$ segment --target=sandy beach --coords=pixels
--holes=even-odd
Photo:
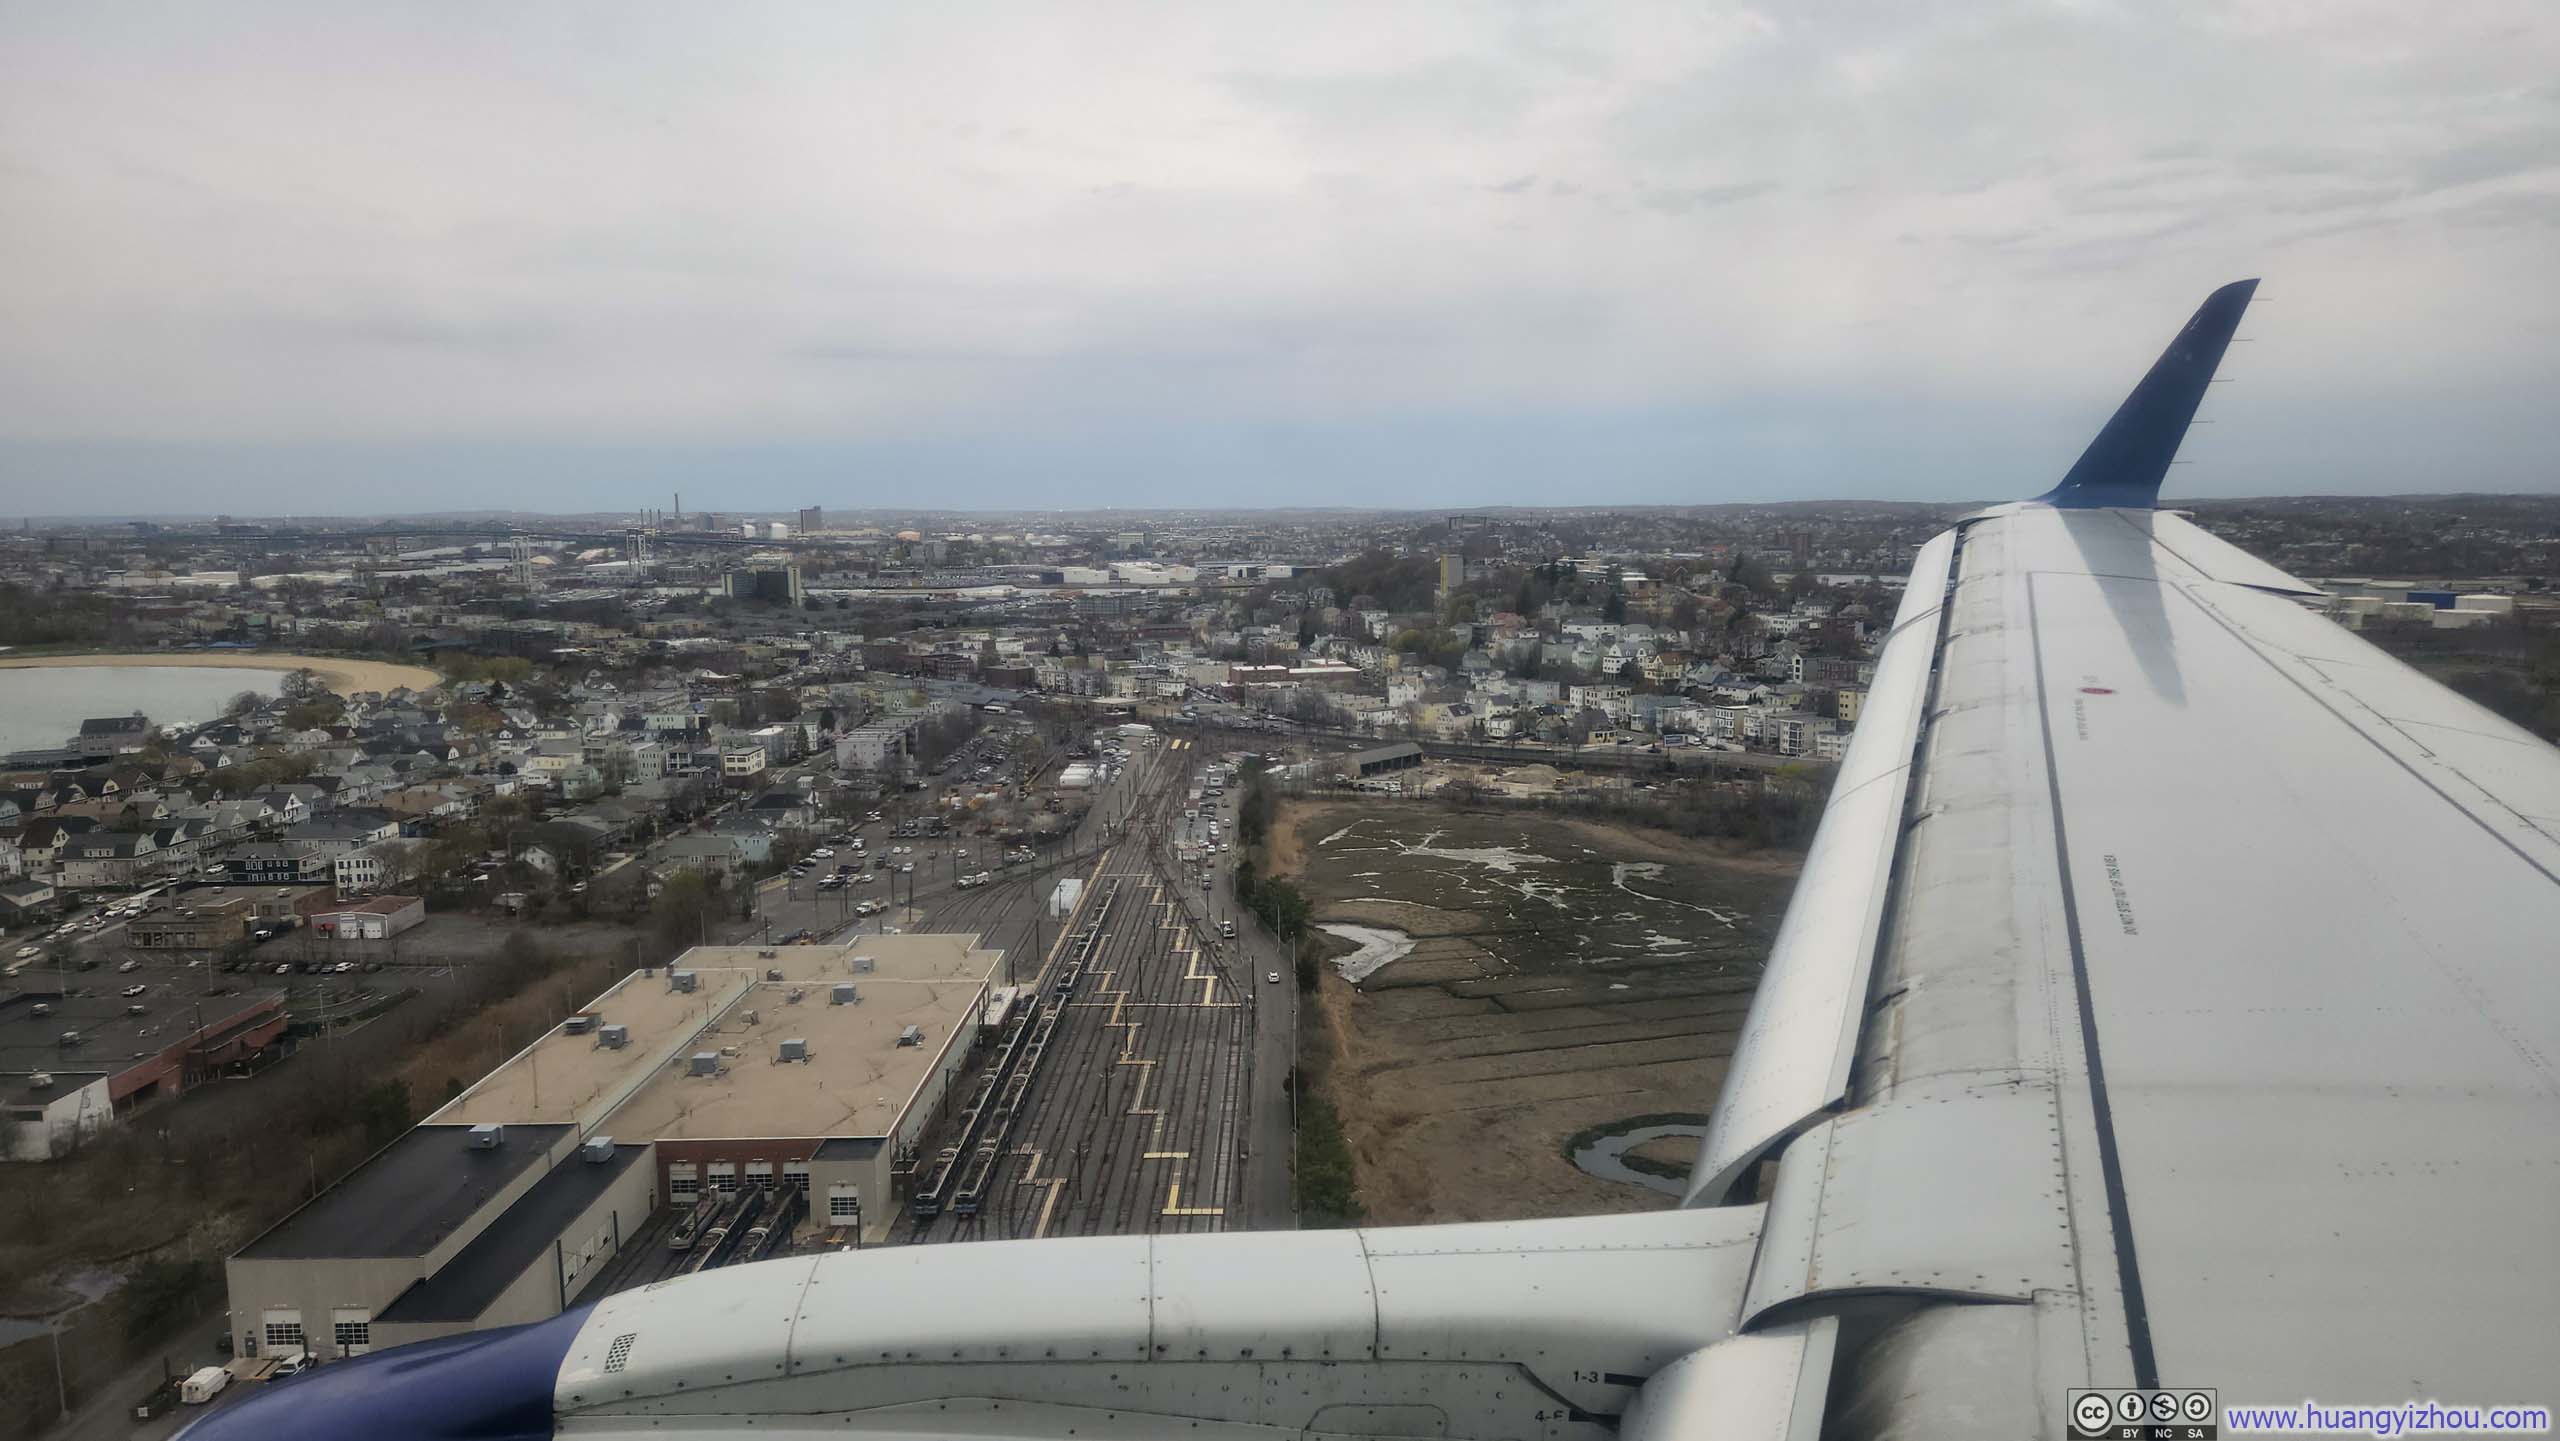
[[[215,652],[169,651],[119,654],[32,654],[0,653],[0,669],[71,667],[169,667],[278,670],[311,669],[339,694],[389,690],[403,686],[422,690],[442,683],[436,672],[423,667],[280,652]]]

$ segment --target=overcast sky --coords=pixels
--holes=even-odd
[[[4,4],[0,24],[0,514],[625,508],[821,505],[1498,504],[2018,496],[2050,485],[2209,288],[2251,274],[2266,282],[2171,486],[2188,495],[2560,488],[2560,8],[2547,1],[1729,5],[884,4]]]

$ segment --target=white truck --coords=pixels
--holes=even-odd
[[[205,1366],[193,1372],[181,1383],[180,1398],[183,1404],[198,1405],[208,1403],[227,1386],[231,1379],[230,1373],[222,1366]]]

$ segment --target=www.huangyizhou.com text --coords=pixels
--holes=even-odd
[[[2387,1438],[2417,1435],[2533,1435],[2551,1431],[2551,1410],[2541,1406],[2445,1404],[2432,1401],[2414,1401],[2386,1406],[2335,1404],[2306,1400],[2296,1404],[2272,1406],[2226,1406],[2223,1430],[2233,1433],[2281,1433],[2367,1436]]]

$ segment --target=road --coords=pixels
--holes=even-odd
[[[203,1407],[176,1406],[146,1421],[133,1421],[128,1408],[153,1389],[162,1378],[164,1361],[183,1372],[220,1359],[214,1348],[227,1327],[227,1312],[217,1309],[190,1323],[161,1344],[151,1355],[132,1362],[103,1384],[96,1384],[75,1400],[70,1414],[46,1434],[51,1441],[159,1441],[207,1410]],[[229,1401],[253,1388],[235,1385],[220,1400]]]

